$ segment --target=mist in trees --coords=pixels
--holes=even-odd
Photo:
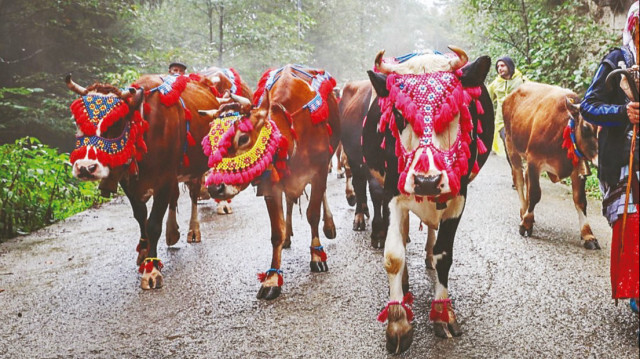
[[[579,93],[590,76],[589,66],[595,66],[604,48],[615,43],[615,34],[590,18],[589,9],[579,0],[401,0],[395,1],[371,0],[172,0],[0,0],[0,143],[11,143],[17,138],[27,135],[38,137],[45,143],[65,151],[72,151],[74,127],[68,107],[74,97],[65,87],[62,77],[71,72],[76,81],[86,86],[97,81],[125,87],[143,73],[165,73],[170,61],[186,62],[189,72],[197,72],[211,66],[234,67],[251,87],[255,85],[260,75],[267,69],[290,63],[298,63],[327,69],[342,86],[346,81],[366,79],[366,70],[371,69],[376,52],[384,48],[388,56],[399,56],[415,50],[433,49],[445,52],[447,44],[455,44],[467,50],[471,58],[485,53],[495,57],[510,53],[530,77],[545,82],[567,86]]]

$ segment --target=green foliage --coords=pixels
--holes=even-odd
[[[588,8],[582,5],[580,0],[550,1],[544,0],[496,1],[490,0],[461,0],[461,11],[475,20],[466,24],[467,33],[474,47],[482,48],[494,59],[507,55],[512,57],[522,72],[529,78],[536,81],[569,88],[580,94],[586,91],[597,64],[608,48],[617,45],[620,31],[611,32],[608,28],[593,21],[588,12]]]
[[[25,234],[82,211],[103,201],[97,194],[96,183],[80,182],[72,177],[68,154],[58,154],[56,150],[50,148],[35,138],[27,137],[18,140],[13,144],[0,145],[0,239],[9,238],[18,234]]]

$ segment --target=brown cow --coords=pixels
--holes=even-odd
[[[76,150],[70,155],[74,175],[82,180],[100,180],[108,184],[119,182],[129,199],[140,228],[137,263],[142,274],[141,287],[145,289],[162,287],[161,261],[157,257],[157,242],[162,230],[162,220],[169,205],[167,224],[167,245],[175,244],[179,238],[179,234],[175,216],[177,199],[179,195],[178,182],[186,182],[189,186],[192,202],[192,213],[190,223],[189,240],[200,241],[200,235],[196,204],[202,174],[208,169],[206,160],[199,142],[209,132],[208,120],[197,114],[197,108],[207,107],[216,108],[219,104],[210,89],[211,82],[198,76],[144,75],[133,84],[129,96],[109,85],[95,84],[86,89],[72,82],[69,75],[66,80],[69,88],[83,97],[71,104],[78,128]],[[152,194],[154,201],[148,220],[146,202]],[[144,113],[144,121],[139,114]]]
[[[506,149],[512,165],[512,174],[521,203],[520,218],[520,235],[531,235],[534,221],[534,209],[541,197],[539,178],[541,171],[546,171],[553,183],[570,176],[572,182],[573,198],[579,218],[580,232],[584,247],[588,249],[600,249],[598,242],[592,232],[586,217],[586,206],[585,183],[589,170],[587,161],[596,161],[597,149],[596,128],[585,121],[579,113],[579,98],[574,92],[555,86],[531,82],[526,82],[506,98],[503,105],[503,110],[506,138]],[[524,194],[523,159],[526,163],[527,194]]]
[[[372,202],[374,216],[372,222],[371,245],[381,249],[384,245],[388,223],[388,208],[384,200],[384,179],[375,171],[370,171],[363,159],[362,139],[363,123],[375,96],[371,82],[367,80],[347,82],[344,87],[343,98],[340,103],[340,111],[342,131],[341,139],[348,161],[352,176],[351,182],[355,200],[356,207],[352,230],[359,231],[364,231],[366,227],[365,217],[369,217],[366,189],[368,184]],[[347,196],[351,195],[348,186]]]
[[[254,96],[255,108],[251,108],[251,101],[236,96],[237,103],[223,105],[220,110],[209,113],[214,119],[211,132],[203,144],[206,153],[210,154],[210,165],[213,170],[207,181],[212,198],[230,199],[251,184],[257,185],[258,195],[264,195],[271,223],[271,239],[273,250],[270,269],[259,276],[262,286],[258,293],[257,298],[270,300],[279,296],[283,280],[281,268],[281,252],[290,231],[289,224],[293,202],[302,194],[307,184],[311,182],[311,193],[306,216],[311,228],[311,269],[314,273],[327,271],[326,256],[321,244],[318,232],[321,204],[324,205],[324,233],[327,238],[336,238],[335,226],[326,201],[325,193],[329,162],[339,141],[340,127],[337,103],[331,91],[336,82],[326,72],[293,65],[288,65],[282,68],[265,72]],[[287,200],[287,219],[283,215],[282,194]]]

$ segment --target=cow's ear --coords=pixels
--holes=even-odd
[[[483,84],[486,78],[491,67],[491,58],[485,55],[479,57],[474,61],[466,65],[462,70],[463,76],[462,74],[461,82],[464,87],[477,87]]]
[[[140,107],[144,99],[144,88],[140,87],[135,92],[129,101],[132,109],[140,109]]]
[[[386,86],[387,79],[386,75],[380,73],[376,73],[370,70],[367,71],[370,80],[373,86],[375,91],[379,97],[385,97],[389,96],[389,92]]]

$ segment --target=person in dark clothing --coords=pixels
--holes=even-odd
[[[638,124],[640,115],[638,99],[630,99],[620,85],[621,75],[616,76],[612,82],[617,85],[610,89],[606,87],[605,80],[612,71],[621,68],[637,70],[639,41],[640,37],[638,26],[638,4],[636,0],[630,8],[623,34],[623,46],[611,50],[603,59],[581,104],[581,113],[585,120],[601,127],[599,137],[598,175],[603,196],[603,212],[613,230],[611,253],[612,298],[617,299],[631,298],[631,308],[637,302],[639,294],[639,243],[638,236],[639,230],[638,213],[640,212],[638,194],[638,145],[640,141],[636,141],[635,154],[632,168],[629,168],[630,146],[633,126]],[[626,192],[629,173],[631,173],[632,190],[628,200],[626,224],[622,235],[622,219],[625,208]],[[639,86],[636,81],[629,86]]]

